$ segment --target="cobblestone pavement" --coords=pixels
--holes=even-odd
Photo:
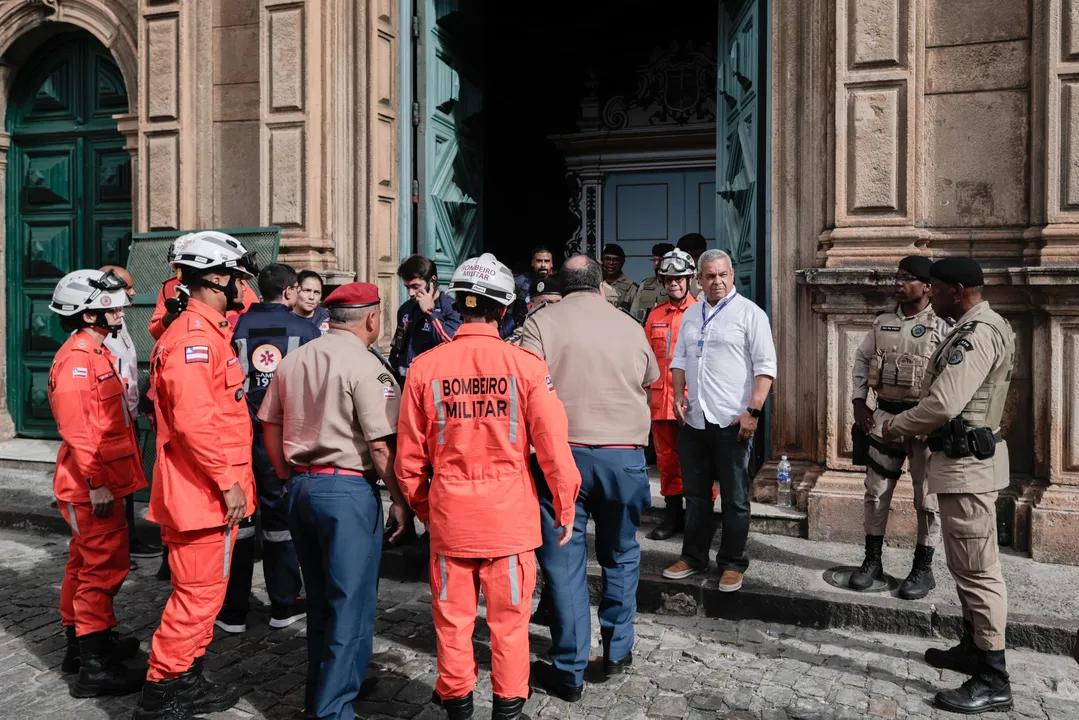
[[[930,707],[933,689],[960,684],[962,677],[928,668],[920,658],[929,641],[901,636],[861,635],[850,631],[823,631],[757,623],[738,623],[695,617],[647,615],[638,618],[634,666],[626,675],[604,682],[590,670],[584,701],[572,706],[538,692],[526,708],[527,717],[619,720],[643,718],[715,718],[779,720],[790,718],[953,718]],[[64,646],[56,605],[67,545],[63,538],[0,530],[0,717],[6,720],[61,719],[95,720],[129,718],[135,697],[74,701],[67,692],[70,679],[59,672]],[[380,682],[372,700],[355,704],[360,718],[443,718],[441,711],[428,703],[434,681],[434,637],[430,619],[429,594],[423,585],[382,581],[374,661]],[[242,703],[216,718],[302,718],[302,688],[306,665],[303,623],[278,632],[268,629],[265,609],[251,614],[246,635],[217,637],[207,652],[208,676],[245,687]],[[1011,718],[1079,718],[1079,669],[1070,658],[1012,651],[1009,655],[1017,703]],[[152,577],[158,561],[152,559],[132,575],[117,600],[117,611],[123,631],[138,635],[146,650],[170,588]],[[483,622],[476,633],[480,672],[478,719],[489,717],[489,654]],[[533,649],[541,653],[547,648],[546,629],[533,626]],[[260,569],[256,569],[256,594],[265,602]]]

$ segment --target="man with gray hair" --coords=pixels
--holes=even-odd
[[[280,480],[289,482],[289,528],[299,558],[307,595],[308,673],[305,700],[306,717],[339,720],[353,719],[352,701],[369,690],[374,681],[363,682],[372,653],[377,589],[383,537],[382,508],[377,482],[381,477],[393,500],[389,527],[394,539],[404,531],[405,503],[394,473],[394,448],[399,412],[399,388],[393,376],[368,349],[378,339],[382,325],[378,289],[370,283],[349,283],[329,294],[324,303],[329,311],[330,332],[290,352],[278,365],[258,414],[262,423],[267,454]]]
[[[705,571],[709,563],[709,550],[715,531],[713,484],[718,478],[722,511],[722,538],[716,560],[721,575],[719,589],[723,592],[739,591],[749,561],[745,552],[750,522],[750,486],[749,463],[752,439],[777,370],[776,352],[767,316],[757,304],[737,293],[730,256],[719,250],[707,250],[699,257],[698,274],[702,287],[700,311],[695,308],[685,314],[671,365],[675,416],[682,424],[678,441],[687,511],[681,559],[662,573],[669,579],[680,579]]]
[[[607,675],[621,674],[631,663],[641,551],[635,535],[643,512],[650,506],[650,489],[643,449],[649,440],[650,412],[647,389],[659,376],[658,364],[641,327],[630,315],[610,305],[601,293],[602,269],[594,259],[579,254],[566,261],[561,272],[563,300],[529,317],[523,326],[521,346],[543,357],[549,365],[552,384],[566,408],[571,449],[583,481],[577,498],[574,531],[568,544],[560,548],[552,490],[541,472],[533,468],[543,516],[543,544],[537,552],[551,606],[547,615],[552,633],[551,664],[536,663],[532,679],[567,702],[577,702],[582,697],[584,672],[588,663],[591,637],[590,611],[586,572],[587,561],[586,528],[589,514],[595,519],[597,557],[603,572],[603,596],[599,608],[604,667]]]

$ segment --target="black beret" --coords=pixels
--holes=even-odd
[[[673,244],[664,242],[653,245],[652,250],[652,255],[658,257],[662,257],[676,248]]]
[[[616,244],[608,244],[602,247],[601,255],[613,255],[625,259],[625,253],[622,247]]]
[[[933,262],[930,258],[923,256],[909,256],[902,259],[899,264],[899,270],[904,271],[908,273],[918,280],[927,283],[931,281],[931,269]]]
[[[953,285],[961,284],[965,287],[980,287],[984,285],[984,276],[981,266],[972,258],[959,256],[944,258],[934,263],[930,271],[931,277]]]
[[[531,289],[531,295],[535,296],[551,294],[562,296],[562,288],[559,280],[557,276],[550,277],[536,280]]]

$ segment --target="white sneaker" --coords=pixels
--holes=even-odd
[[[220,619],[216,619],[214,625],[225,632],[231,634],[241,634],[246,632],[246,623],[236,624],[230,624]]]

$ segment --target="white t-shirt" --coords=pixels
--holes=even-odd
[[[126,397],[128,408],[133,418],[138,415],[139,390],[138,383],[137,353],[133,342],[124,325],[115,338],[111,334],[107,335],[103,343],[105,347],[115,359],[117,373],[126,383]],[[125,320],[121,319],[122,325]]]
[[[776,352],[767,315],[761,308],[732,289],[728,296],[712,307],[702,295],[701,302],[687,311],[683,317],[675,351],[670,368],[685,370],[689,403],[686,419],[688,424],[697,429],[704,429],[706,421],[724,427],[730,426],[749,405],[755,377],[764,376],[775,378],[777,371]]]

